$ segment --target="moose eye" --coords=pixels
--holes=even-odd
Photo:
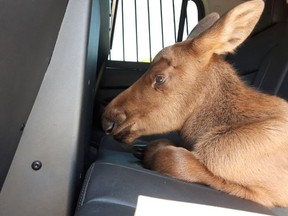
[[[166,81],[166,77],[162,75],[157,75],[155,78],[155,83],[156,85],[160,85],[164,83]]]

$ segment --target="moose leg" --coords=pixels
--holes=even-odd
[[[204,184],[210,186],[215,189],[243,198],[251,200],[267,206],[273,206],[271,202],[268,200],[263,199],[262,194],[258,194],[253,190],[240,184],[235,183],[224,179],[215,175],[203,164],[198,160],[192,152],[185,149],[181,147],[177,147],[173,145],[174,144],[167,140],[157,140],[147,147],[144,157],[143,162],[145,167],[150,169],[175,178],[189,182]],[[261,198],[257,199],[259,195]]]
[[[173,143],[167,140],[156,140],[148,146],[145,152],[143,163],[146,168],[168,175],[175,178],[190,182],[205,184],[209,185],[207,179],[213,178],[213,175],[208,171],[204,165],[197,160],[193,153],[181,147],[177,147],[173,145]]]

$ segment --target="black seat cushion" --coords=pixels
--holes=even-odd
[[[240,199],[223,193],[202,185],[188,183],[164,176],[154,172],[138,167],[133,167],[103,161],[94,163],[87,174],[85,185],[83,187],[79,202],[78,209],[76,214],[77,216],[98,215],[104,216],[123,215],[128,216],[134,214],[138,196],[142,195],[160,198],[187,202],[217,206],[254,212],[272,214],[268,209],[255,203]],[[129,162],[129,157],[126,158]]]
[[[144,195],[153,197],[180,201],[210,205],[255,212],[272,214],[269,210],[255,203],[238,198],[215,190],[203,185],[188,183],[162,175],[156,172],[148,170],[142,167],[141,162],[128,151],[122,148],[120,143],[115,140],[110,136],[103,136],[100,144],[98,156],[96,162],[92,164],[87,174],[78,203],[77,216],[96,215],[107,215],[111,216],[116,215],[134,215],[135,208],[137,203],[137,199],[139,195]],[[173,136],[177,139],[175,134],[167,136]]]

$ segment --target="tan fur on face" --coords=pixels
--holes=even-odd
[[[279,206],[288,208],[288,103],[284,100],[277,97],[263,94],[247,86],[239,79],[231,65],[224,61],[221,55],[235,50],[249,35],[257,22],[263,10],[263,0],[252,0],[244,3],[231,10],[211,27],[194,38],[176,44],[161,51],[155,58],[149,70],[135,83],[111,102],[106,109],[103,115],[103,125],[104,129],[113,122],[111,134],[125,142],[130,143],[139,136],[177,130],[185,142],[179,147],[166,140],[156,140],[148,147],[144,157],[144,166],[170,176],[186,181],[205,184],[214,188],[239,197],[251,200],[270,207]],[[165,82],[157,86],[156,81],[158,75],[165,76]]]

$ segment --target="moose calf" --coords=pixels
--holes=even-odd
[[[156,140],[148,146],[144,154],[143,162],[146,167],[181,180],[209,185],[214,188],[236,196],[254,201],[269,207],[279,206],[288,208],[288,104],[285,100],[258,92],[240,80],[232,66],[223,59],[222,55],[233,52],[249,35],[258,21],[263,10],[264,4],[262,0],[252,0],[239,5],[227,13],[208,28],[198,27],[193,37],[164,49],[157,54],[147,72],[129,88],[113,100],[107,107],[103,115],[102,124],[105,132],[126,143],[132,143],[138,136],[164,133],[178,130],[184,141],[180,147],[167,140]]]

